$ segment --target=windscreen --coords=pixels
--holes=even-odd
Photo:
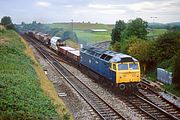
[[[118,70],[128,70],[128,64],[118,64]]]
[[[129,66],[130,70],[137,70],[138,68],[138,64],[136,63],[130,63]]]

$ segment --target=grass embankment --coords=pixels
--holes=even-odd
[[[1,98],[0,105],[0,119],[68,119],[69,117],[65,108],[61,103],[60,99],[58,98],[52,85],[43,74],[44,74],[37,63],[34,58],[31,58],[33,55],[31,50],[26,48],[22,42],[21,39],[17,33],[13,31],[8,31],[4,30],[0,32],[0,80],[1,78],[0,85],[0,94]],[[53,99],[53,102],[49,99]]]

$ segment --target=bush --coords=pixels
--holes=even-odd
[[[174,31],[176,32],[169,32],[162,35],[157,39],[156,44],[156,50],[158,54],[158,61],[160,62],[167,59],[171,59],[177,52],[180,48],[179,45],[180,47],[180,32],[178,31]]]
[[[5,30],[4,26],[0,25],[0,31],[1,33],[5,32]]]
[[[176,84],[176,87],[179,91],[180,89],[180,80],[179,82],[180,74],[180,49],[177,53],[177,55],[175,57],[174,72],[173,77],[173,83]]]
[[[158,64],[158,67],[165,69],[170,72],[174,71],[175,58],[173,56],[171,59],[167,59],[162,61],[162,62]]]
[[[1,24],[7,28],[5,29],[14,29],[15,31],[15,27],[14,24],[12,22],[11,17],[7,16],[4,16],[1,20]]]
[[[156,62],[156,54],[155,50],[154,43],[153,41],[149,41],[137,38],[138,37],[132,37],[128,39],[128,49],[127,47],[128,54],[134,57],[140,61],[143,66],[144,72],[146,71],[146,68],[149,69],[153,68],[155,66]]]

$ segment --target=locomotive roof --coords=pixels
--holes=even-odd
[[[110,62],[134,62],[138,61],[138,60],[129,55],[124,54],[113,51],[100,49],[101,48],[91,47],[86,47],[88,48],[83,48],[82,51],[83,52],[87,53],[100,58]]]

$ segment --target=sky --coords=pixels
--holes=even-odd
[[[4,16],[10,16],[14,23],[19,23],[23,22],[28,23],[35,21],[43,23],[68,22],[74,21],[75,22],[87,22],[89,21],[93,23],[99,22],[98,23],[114,24],[118,20],[123,20],[126,22],[129,20],[134,19],[139,17],[148,22],[156,22],[163,23],[176,22],[180,22],[180,0],[0,0],[0,19]]]

